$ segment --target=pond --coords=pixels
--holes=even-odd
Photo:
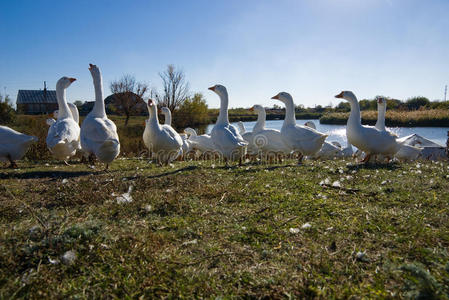
[[[449,131],[449,127],[390,127],[386,128],[401,137],[416,133],[417,134],[431,140],[436,143],[445,146],[447,139],[447,132]],[[308,121],[312,121],[315,124],[318,131],[329,134],[327,141],[337,141],[344,146],[346,145],[346,125],[332,125],[320,124],[318,120],[297,120],[297,124],[303,124]],[[280,130],[284,120],[266,120],[266,128],[271,128]],[[247,131],[252,131],[256,121],[251,122],[243,122],[244,125]],[[214,125],[213,123],[204,128],[206,133],[210,133]],[[233,125],[237,125],[237,123],[232,123]]]

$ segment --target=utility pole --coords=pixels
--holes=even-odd
[[[445,85],[444,99],[444,101],[446,101],[447,91],[447,85]]]

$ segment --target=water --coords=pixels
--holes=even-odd
[[[387,129],[394,133],[400,137],[406,136],[415,133],[443,146],[446,146],[447,136],[447,131],[449,131],[449,127],[388,127]],[[312,121],[316,125],[316,129],[321,132],[329,134],[327,141],[336,141],[345,147],[346,143],[346,125],[332,125],[320,124],[318,120],[297,120],[297,124],[303,124],[308,121]],[[266,128],[271,128],[280,130],[284,120],[266,120]],[[246,131],[252,131],[256,121],[250,122],[243,122]],[[206,133],[210,133],[214,125],[215,124],[210,124],[205,129]],[[236,126],[237,126],[237,123],[231,123]]]

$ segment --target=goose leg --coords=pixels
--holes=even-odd
[[[80,163],[87,164],[88,162],[87,158],[83,155],[82,154],[80,161]]]
[[[303,158],[304,157],[302,153],[300,153],[298,157],[298,165],[301,164],[302,164]]]
[[[88,159],[90,164],[93,165],[95,165],[95,158],[94,154],[90,154]]]
[[[7,157],[10,162],[9,168],[18,168],[17,164],[15,163],[17,162],[14,162],[9,154],[8,153]]]
[[[360,162],[364,163],[368,163],[370,159],[371,155],[372,154],[367,154],[363,160]]]
[[[70,166],[70,164],[65,160],[63,161],[66,166]]]

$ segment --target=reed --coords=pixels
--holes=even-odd
[[[401,111],[387,111],[385,120],[386,126],[411,127],[449,127],[449,110],[441,109],[433,109],[431,110]],[[320,124],[325,124],[346,125],[350,113],[330,113],[322,116],[320,119]],[[375,125],[377,118],[377,111],[362,111],[362,124]]]

